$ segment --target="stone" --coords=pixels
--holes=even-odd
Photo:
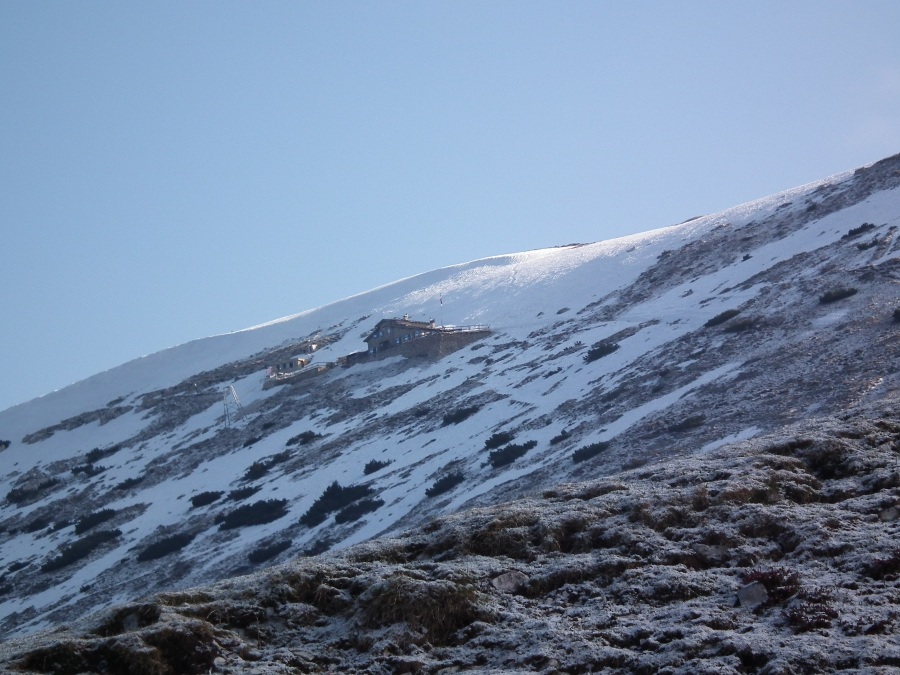
[[[740,606],[752,609],[768,601],[768,594],[764,586],[761,582],[755,581],[738,590],[737,595]]]
[[[529,581],[529,576],[517,570],[513,570],[508,572],[503,573],[491,580],[492,585],[499,591],[513,593],[517,591],[525,585]]]

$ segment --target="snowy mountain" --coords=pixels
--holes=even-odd
[[[618,481],[643,481],[643,495],[653,502],[652,477],[692,472],[728,452],[797,423],[876,405],[898,394],[896,308],[900,306],[900,155],[867,167],[682,224],[629,237],[484,259],[405,279],[324,307],[238,332],[196,341],[148,356],[0,413],[0,496],[0,629],[6,637],[25,635],[146,594],[193,587],[436,522],[449,514],[540,494],[560,483],[616,476]],[[440,358],[408,358],[400,347],[362,356],[379,320],[407,316],[445,327],[488,326],[490,332]],[[268,370],[301,353],[311,360],[301,374],[269,387]]]

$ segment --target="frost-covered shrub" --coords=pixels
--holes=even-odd
[[[821,304],[825,304],[838,301],[855,295],[858,291],[858,289],[851,287],[842,287],[827,291],[827,292],[820,296],[819,301]]]
[[[268,500],[260,500],[256,502],[238,507],[224,515],[216,518],[221,530],[235,529],[241,527],[268,523],[287,515],[287,499],[270,499]]]
[[[583,357],[584,363],[590,363],[603,357],[613,353],[619,349],[620,345],[618,343],[602,342],[602,341],[593,345]]]
[[[592,458],[607,450],[609,446],[609,442],[604,441],[587,445],[580,448],[573,452],[572,458],[575,463],[579,463]]]
[[[120,529],[104,530],[95,532],[79,539],[67,546],[60,548],[57,556],[49,560],[41,567],[41,571],[48,572],[60,569],[86,557],[104,543],[121,536]]]
[[[206,491],[193,496],[190,500],[193,509],[208,505],[218,500],[224,493],[221,491]]]
[[[270,545],[259,546],[248,554],[248,560],[255,565],[271,559],[289,548],[293,543],[291,539],[287,539]]]
[[[97,525],[107,521],[115,517],[117,513],[115,510],[107,508],[89,514],[79,518],[75,525],[75,534],[81,534],[91,529]]]
[[[289,438],[286,444],[287,446],[296,445],[305,445],[317,439],[322,438],[322,435],[309,430],[308,430]]]
[[[490,465],[494,468],[507,465],[515,461],[537,445],[537,441],[532,440],[525,443],[519,444],[509,444],[503,448],[490,453],[489,458]]]
[[[381,461],[372,459],[364,467],[364,474],[367,475],[377,472],[381,469],[386,467],[391,464],[391,461]]]
[[[182,549],[192,542],[196,535],[189,533],[179,533],[165,538],[147,546],[137,555],[137,560],[141,562],[158,559]]]
[[[442,426],[448,426],[452,424],[458,424],[474,414],[480,409],[480,405],[475,405],[464,407],[443,415]]]
[[[354,522],[366,514],[375,511],[386,503],[379,498],[366,498],[349,505],[338,512],[335,516],[335,523],[341,523]]]
[[[485,449],[490,450],[498,448],[514,439],[515,434],[511,432],[499,432],[494,434],[485,441]]]
[[[786,620],[795,632],[806,632],[812,630],[831,627],[833,619],[838,618],[838,612],[832,607],[833,595],[828,589],[820,587],[804,588],[797,593],[797,600],[790,605],[783,613]]]
[[[734,321],[724,326],[723,330],[728,333],[733,333],[742,332],[754,328],[757,322],[757,320],[751,317],[747,317],[739,320]]]
[[[429,497],[434,497],[449,491],[464,480],[464,475],[460,472],[456,472],[447,475],[437,480],[431,487],[426,490],[426,495]]]
[[[800,590],[800,577],[797,572],[786,567],[774,567],[765,570],[758,568],[753,569],[743,574],[743,580],[746,585],[755,582],[759,582],[764,586],[768,595],[768,605],[782,602],[794,595]]]
[[[739,314],[741,310],[737,309],[731,309],[722,312],[707,321],[704,325],[704,327],[708,328],[716,326],[726,322]]]
[[[345,487],[340,486],[335,480],[312,505],[300,519],[300,523],[312,528],[321,523],[332,513],[341,509],[358,500],[371,494],[372,488],[366,485],[352,485]]]

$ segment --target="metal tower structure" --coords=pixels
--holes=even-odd
[[[232,384],[224,389],[223,394],[224,414],[225,426],[227,429],[243,417],[243,408],[236,391]]]

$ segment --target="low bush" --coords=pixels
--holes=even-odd
[[[875,229],[875,224],[866,222],[857,227],[851,229],[844,235],[843,235],[842,239],[847,239],[855,237]]]
[[[137,559],[140,562],[148,561],[157,559],[178,551],[182,549],[192,542],[195,537],[195,534],[185,533],[178,533],[158,541],[146,547],[138,554]]]
[[[722,312],[708,320],[704,325],[704,327],[709,328],[722,324],[738,315],[741,310],[737,309],[731,309]]]
[[[79,539],[67,546],[60,548],[57,556],[49,560],[41,567],[41,571],[48,572],[57,570],[74,563],[86,557],[103,544],[121,536],[120,529],[104,530],[95,532]]]
[[[601,341],[592,346],[585,355],[583,359],[585,363],[590,363],[601,358],[613,353],[619,349],[620,345],[616,343],[603,342]]]
[[[769,605],[785,601],[800,590],[800,578],[797,572],[785,567],[774,567],[766,570],[757,568],[744,573],[742,578],[745,584],[749,584],[753,582],[760,582],[766,589]]]
[[[367,475],[377,472],[381,469],[386,467],[391,464],[391,461],[381,461],[372,459],[367,463],[364,468],[364,474]]]
[[[312,505],[300,519],[300,523],[309,527],[314,527],[322,523],[330,514],[343,508],[358,500],[368,496],[372,493],[372,488],[366,485],[351,485],[344,488],[335,480]]]
[[[248,554],[248,560],[255,565],[269,560],[286,550],[292,545],[292,540],[288,539],[269,545],[259,546]]]
[[[733,333],[742,332],[754,328],[757,322],[757,320],[751,317],[747,317],[730,323],[723,327],[723,330],[728,333]]]
[[[489,460],[490,465],[494,468],[507,465],[521,457],[537,445],[537,441],[532,440],[525,443],[519,444],[509,444],[503,448],[490,453]]]
[[[0,440],[0,451],[7,449],[11,445],[11,441],[7,440]]]
[[[143,476],[139,476],[141,477],[136,477],[127,479],[123,481],[116,485],[114,489],[120,491],[124,491],[132,488],[136,486],[142,482],[146,478]]]
[[[193,496],[190,500],[193,509],[208,505],[218,500],[224,493],[221,491],[206,491]]]
[[[379,498],[364,498],[340,510],[335,516],[335,523],[344,523],[353,522],[357,520],[367,513],[374,512],[386,503]]]
[[[85,462],[88,464],[93,464],[100,460],[110,456],[118,452],[122,446],[117,444],[107,448],[101,448],[97,447],[88,452],[85,457]]]
[[[434,497],[447,492],[452,489],[457,485],[464,481],[464,475],[460,472],[454,472],[443,477],[437,480],[431,487],[426,490],[426,495],[429,497]]]
[[[515,438],[515,434],[511,432],[499,432],[494,434],[485,441],[485,450],[492,450],[500,447],[510,442]]]
[[[561,442],[569,438],[572,435],[569,431],[565,429],[559,433],[550,440],[550,446],[556,445]]]
[[[92,528],[115,517],[118,512],[113,509],[106,508],[89,514],[79,518],[75,525],[75,533],[80,535]]]
[[[225,530],[268,523],[287,515],[287,499],[270,499],[268,500],[260,500],[256,502],[238,507],[223,516],[219,516],[216,520],[220,525],[220,529]]]
[[[96,476],[108,469],[105,467],[88,463],[89,464],[80,465],[72,468],[71,471],[73,475],[83,474],[89,477]]]
[[[452,424],[458,424],[476,413],[481,407],[477,405],[472,405],[474,406],[463,407],[456,410],[443,416],[442,426],[448,426]]]
[[[242,445],[243,449],[249,447],[253,445],[259,441],[262,440],[262,436],[251,436],[244,441]]]
[[[254,462],[246,471],[242,479],[244,481],[252,481],[261,478],[267,474],[271,468],[288,460],[291,455],[291,451],[285,450],[285,451],[261,460]]]
[[[37,517],[25,525],[23,529],[25,533],[33,533],[46,528],[51,524],[50,519],[45,517]]]
[[[600,454],[609,448],[610,443],[605,441],[587,445],[580,448],[573,452],[572,458],[575,463],[579,463],[592,458]]]
[[[286,444],[287,446],[296,445],[305,445],[317,439],[322,438],[322,435],[308,430],[289,438]]]
[[[843,288],[838,288],[828,291],[819,297],[819,302],[822,304],[832,303],[855,295],[858,291],[858,289],[851,287],[841,287]]]
[[[230,501],[243,501],[256,493],[262,488],[259,486],[248,486],[246,487],[237,489],[230,491],[226,498]]]
[[[35,485],[27,486],[27,485],[12,489],[6,496],[6,500],[10,503],[20,505],[31,500],[40,495],[48,489],[57,485],[60,481],[57,478],[51,477],[42,481]]]
[[[898,308],[894,310],[893,315],[893,320],[896,322],[900,322],[900,308]]]

